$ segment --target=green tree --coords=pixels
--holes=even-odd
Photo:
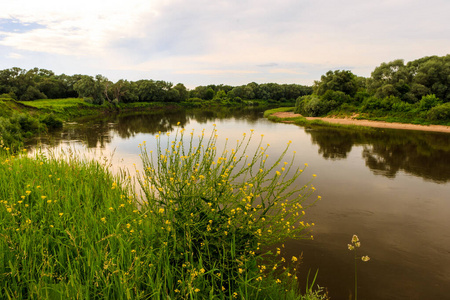
[[[335,91],[339,91],[344,93],[350,96],[350,97],[354,97],[359,88],[357,76],[350,71],[346,70],[335,70],[334,72],[330,70],[326,74],[321,76],[321,80],[314,82],[313,90],[315,94],[320,95],[324,95],[328,90]]]

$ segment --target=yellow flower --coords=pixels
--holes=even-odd
[[[64,213],[59,213],[60,218],[62,216],[63,216]]]
[[[366,262],[370,260],[370,257],[368,256],[364,256],[360,258],[362,259],[362,261]]]
[[[31,193],[31,191],[27,190],[26,193],[28,195],[32,194]]]
[[[201,290],[197,288],[193,291],[198,292]]]
[[[298,260],[297,257],[293,256],[292,257],[292,262],[296,262]]]
[[[106,219],[107,218],[103,217],[100,219],[101,221],[106,223]]]
[[[280,284],[281,282],[280,278],[279,280],[278,278],[276,281],[277,284]]]
[[[159,213],[162,213],[160,214],[164,213],[164,208],[160,208],[159,211]]]

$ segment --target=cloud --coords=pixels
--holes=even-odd
[[[0,46],[12,53],[26,53],[26,57],[41,55],[52,57],[58,67],[76,69],[83,73],[102,73],[106,76],[126,74],[136,80],[139,75],[172,81],[189,82],[199,85],[214,80],[224,83],[261,80],[265,82],[295,80],[304,83],[310,83],[328,70],[348,65],[357,75],[368,76],[378,64],[400,58],[411,60],[428,55],[446,55],[450,46],[450,41],[446,38],[450,29],[450,22],[446,15],[450,8],[450,2],[445,0],[382,0],[375,2],[348,0],[281,0],[277,1],[259,0],[225,0],[217,1],[195,0],[112,0],[107,2],[96,0],[82,0],[74,2],[50,0],[33,1],[29,0],[17,0],[3,2],[0,19],[9,20],[8,29],[0,21]],[[44,62],[53,63],[50,57]],[[52,69],[51,65],[42,67]],[[14,63],[19,61],[17,56]]]
[[[7,56],[7,58],[15,59],[19,59],[23,58],[23,55],[16,53],[9,53]]]

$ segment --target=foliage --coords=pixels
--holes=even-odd
[[[52,114],[46,114],[44,115],[40,118],[40,122],[46,125],[48,129],[53,129],[62,128],[63,126],[63,121],[59,118],[55,116],[55,115],[51,113]]]
[[[46,124],[42,122],[37,118],[31,115],[23,113],[15,113],[9,117],[0,117],[0,144],[10,148],[14,151],[21,147],[25,139],[39,133],[46,132],[47,128]]]
[[[419,109],[423,111],[427,111],[436,106],[443,103],[433,94],[431,95],[429,95],[423,96],[419,103]]]
[[[321,81],[315,81],[313,89],[314,93],[318,95],[324,95],[328,91],[338,91],[350,96],[353,97],[356,93],[359,88],[357,78],[352,72],[345,70],[339,70],[333,71],[329,70],[326,74],[321,76]]]
[[[201,138],[197,145],[191,138],[191,146],[178,154],[166,152],[160,145],[154,167],[161,171],[190,171],[178,173],[156,173],[145,168],[145,174],[153,173],[155,180],[147,176],[140,179],[158,184],[158,190],[152,190],[142,181],[149,202],[142,202],[136,195],[127,173],[113,177],[106,169],[107,161],[102,165],[97,162],[83,159],[70,152],[58,160],[52,156],[38,153],[32,158],[22,155],[11,156],[9,148],[0,148],[0,282],[0,298],[29,299],[227,299],[235,298],[256,299],[326,299],[323,295],[307,287],[306,295],[299,295],[294,275],[277,271],[279,265],[271,265],[269,260],[263,261],[260,248],[266,242],[273,243],[261,234],[267,233],[278,239],[283,237],[289,229],[294,236],[307,234],[305,223],[293,228],[294,223],[286,223],[302,217],[301,210],[298,206],[308,195],[308,188],[304,189],[301,197],[289,192],[289,164],[284,172],[276,165],[263,171],[255,170],[259,179],[245,178],[251,168],[243,161],[233,162],[231,151],[225,160],[214,156],[213,144],[214,138],[208,141]],[[264,167],[260,159],[264,157],[261,149],[257,157],[247,158],[251,166]],[[241,176],[234,191],[224,182],[236,176]],[[266,207],[256,212],[247,208],[250,203]],[[143,161],[147,168],[152,167],[151,159],[144,154]],[[264,198],[266,202],[256,202],[258,189],[263,192],[258,199]],[[176,144],[168,143],[169,150],[183,140],[179,135]],[[282,235],[268,231],[283,227]],[[173,180],[169,178],[186,179],[190,185]],[[248,149],[248,142],[241,142],[241,150]],[[289,218],[281,221],[282,214]],[[233,194],[235,198],[225,201]],[[288,258],[295,263],[297,258]],[[268,220],[275,222],[274,228]]]
[[[445,103],[440,105],[438,105],[429,110],[427,114],[427,118],[430,120],[449,120],[450,118],[450,102]]]
[[[318,95],[312,95],[300,97],[297,99],[295,113],[299,113],[306,116],[314,117],[321,116],[326,114],[335,108],[339,106],[338,102],[334,100],[327,100],[326,98],[317,96]],[[326,94],[329,95],[330,93]]]
[[[170,265],[189,272],[201,269],[208,282],[201,290],[207,295],[220,295],[223,291],[236,290],[245,278],[252,285],[260,286],[260,281],[266,281],[267,273],[263,271],[276,268],[262,266],[262,247],[273,244],[288,238],[310,237],[307,229],[310,225],[300,220],[303,218],[302,207],[314,188],[304,184],[297,188],[292,186],[303,170],[294,168],[293,163],[282,162],[288,148],[274,164],[266,166],[266,151],[269,146],[262,147],[262,138],[256,150],[251,150],[251,136],[236,142],[234,149],[228,149],[226,143],[222,151],[217,150],[217,137],[215,129],[207,139],[203,133],[196,139],[193,132],[186,138],[182,128],[173,138],[156,136],[157,149],[156,153],[148,152],[144,143],[141,156],[144,164],[144,175],[139,179],[146,199],[143,205],[149,216],[163,226],[163,232],[155,243],[168,243]],[[190,282],[172,283],[169,289],[182,291],[185,295],[195,283],[193,277]],[[252,295],[244,298],[254,298],[256,294]]]

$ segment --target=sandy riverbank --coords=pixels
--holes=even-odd
[[[418,125],[414,124],[394,123],[384,122],[380,121],[360,120],[349,118],[330,118],[310,117],[306,117],[307,120],[320,120],[331,123],[347,125],[352,125],[382,128],[398,129],[415,130],[428,131],[450,133],[450,126],[434,125]],[[295,114],[291,112],[277,112],[271,115],[281,118],[292,118],[302,116],[299,114]]]

